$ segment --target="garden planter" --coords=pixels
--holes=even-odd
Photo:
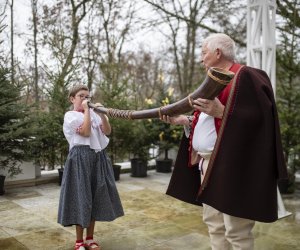
[[[156,162],[156,171],[158,172],[167,173],[171,172],[172,164],[173,164],[173,160],[171,159],[166,159],[160,160],[162,159],[157,159]]]
[[[131,176],[134,177],[146,177],[147,175],[147,161],[139,158],[135,158],[131,159]]]
[[[118,181],[120,178],[121,166],[119,165],[113,165],[113,169],[115,181]]]
[[[281,194],[291,194],[295,192],[296,184],[296,179],[295,175],[292,171],[288,171],[288,178],[286,179],[280,179],[278,182],[278,187]]]
[[[63,175],[63,173],[64,169],[60,168],[59,170],[58,168],[59,178],[59,186],[61,186]]]
[[[278,187],[281,194],[291,194],[295,192],[295,182],[294,182],[289,179],[283,179],[278,181]]]
[[[2,175],[0,175],[0,195],[4,195],[5,193],[4,186],[4,182],[6,177]]]

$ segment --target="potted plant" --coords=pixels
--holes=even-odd
[[[149,151],[153,142],[153,138],[151,129],[149,127],[149,121],[147,120],[140,120],[134,122],[134,125],[132,129],[130,135],[131,133],[132,138],[128,146],[133,157],[130,159],[131,165],[131,176],[134,177],[146,177],[147,175],[148,165],[148,161],[150,158]]]
[[[66,112],[71,109],[69,100],[67,99],[68,94],[68,90],[69,82],[70,78],[64,82],[62,76],[57,74],[50,75],[50,77],[53,82],[53,86],[48,90],[49,103],[48,101],[49,112],[45,111],[39,112],[36,123],[37,124],[35,140],[35,145],[36,157],[38,162],[44,162],[48,167],[48,169],[53,170],[57,168],[59,177],[59,185],[61,185],[64,170],[64,166],[68,153],[69,146],[67,141],[63,133],[63,128],[64,116]]]
[[[182,129],[177,126],[172,126],[172,125],[160,122],[156,127],[159,133],[157,137],[158,139],[155,144],[159,147],[159,158],[156,159],[156,171],[166,173],[171,172],[171,170],[173,163],[173,159],[169,158],[169,150],[179,145],[179,140],[182,133]]]
[[[118,109],[130,109],[131,102],[126,92],[128,81],[127,79],[119,79],[111,77],[112,72],[115,72],[115,66],[120,70],[119,65],[102,63],[102,69],[104,74],[104,78],[100,83],[98,88],[96,88],[93,94],[93,100],[97,100],[101,103],[106,107],[112,107]],[[130,151],[128,144],[129,145],[132,139],[130,132],[132,129],[132,123],[122,119],[116,119],[110,118],[109,120],[111,125],[112,131],[110,135],[108,136],[110,140],[107,149],[108,154],[112,163],[114,174],[115,180],[120,180],[121,166],[115,163],[125,160],[123,159],[128,159],[128,155]]]
[[[297,187],[296,177],[296,173],[300,168],[300,160],[299,147],[289,148],[288,147],[285,143],[283,143],[285,155],[286,162],[288,173],[288,175],[287,179],[283,179],[278,181],[278,186],[280,193],[285,194],[290,194],[294,193]]]
[[[21,86],[14,85],[9,82],[9,71],[0,67],[0,176],[0,193],[2,196],[5,192],[4,187],[4,181],[8,175],[8,177],[12,177],[22,172],[20,168],[20,165],[27,156],[26,149],[27,151],[29,139],[31,135],[31,119],[28,111],[28,107],[21,103],[20,104],[21,98],[20,94],[21,90]]]
[[[4,183],[6,176],[2,175],[0,175],[0,195],[4,195],[5,194]]]
[[[115,166],[115,162],[124,160],[129,155],[131,166],[131,173],[132,177],[147,177],[147,164],[149,157],[149,150],[152,139],[146,127],[145,128],[147,122],[144,120],[129,121],[120,119],[110,119],[110,123],[112,128],[112,132],[110,136],[110,142],[108,146],[108,151],[111,158],[114,170],[117,174],[120,166]],[[93,97],[102,101],[108,107],[113,107],[118,109],[137,110],[138,105],[124,94],[124,87],[127,84],[125,80],[120,86],[115,86],[114,91],[108,91],[104,88],[100,88],[100,92],[96,91]]]
[[[296,175],[295,177],[296,172],[300,169],[300,158],[297,150],[295,150],[291,149],[290,152],[291,153],[287,159],[288,171],[288,177],[287,179],[283,179],[278,181],[278,186],[280,193],[285,194],[291,194],[295,192],[296,188]]]
[[[59,185],[61,185],[62,178],[64,169],[64,165],[68,152],[69,146],[67,141],[64,136],[62,128],[63,120],[63,114],[52,113],[41,111],[36,114],[35,121],[36,127],[34,130],[34,138],[31,143],[31,148],[32,154],[34,158],[35,164],[45,168],[46,165],[48,170],[53,170],[57,168],[59,179]]]
[[[23,172],[22,171],[20,168],[20,164],[16,159],[8,157],[1,157],[0,164],[0,169],[5,170],[6,173],[2,172],[1,174],[0,172],[0,195],[4,195],[5,193],[5,185],[4,187],[6,177],[13,177],[18,174]]]
[[[295,174],[290,170],[292,169],[288,168],[288,177],[287,179],[283,179],[278,181],[278,187],[281,194],[291,194],[295,192]]]
[[[158,146],[159,150],[159,154],[156,160],[156,171],[165,173],[170,172],[173,164],[173,160],[169,158],[169,150],[179,145],[180,140],[182,132],[182,128],[178,126],[171,125],[163,122],[157,119],[152,121],[152,128],[154,139],[154,144]],[[167,91],[162,90],[161,95],[157,102],[156,106],[160,105],[168,105],[171,101],[172,103],[173,89],[169,87]]]
[[[120,162],[124,160],[129,153],[128,150],[128,143],[129,145],[131,139],[129,135],[131,135],[127,132],[130,131],[132,124],[129,122],[125,120],[115,119],[110,119],[110,123],[112,128],[112,132],[109,136],[110,141],[108,147],[108,153],[110,157],[112,164],[115,179],[117,182],[120,178],[121,170],[121,165],[116,164],[116,162]]]

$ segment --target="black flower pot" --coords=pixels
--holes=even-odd
[[[64,169],[60,168],[59,170],[58,168],[59,178],[59,186],[61,186],[63,175],[63,173]]]
[[[172,168],[173,160],[171,159],[166,159],[160,160],[162,159],[157,159],[156,162],[156,171],[159,172],[164,173],[168,173],[172,171],[171,168]]]
[[[131,160],[131,176],[134,177],[146,177],[147,175],[147,161],[143,159],[138,158],[134,158],[132,159]]]
[[[4,195],[5,194],[4,183],[6,176],[0,175],[0,195]]]
[[[290,179],[283,179],[278,181],[278,187],[281,194],[291,194],[295,192],[295,181]]]
[[[121,166],[119,165],[113,165],[113,169],[115,181],[118,181],[120,178]]]

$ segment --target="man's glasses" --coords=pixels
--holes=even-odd
[[[91,101],[91,97],[87,95],[87,96],[82,94],[80,95],[78,95],[76,96],[80,97],[81,100],[87,99],[85,100]]]

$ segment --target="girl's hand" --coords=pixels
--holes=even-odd
[[[103,118],[108,120],[108,117],[104,114],[100,113],[96,113],[102,118],[103,120]],[[95,106],[98,107],[103,107],[105,106],[100,103],[95,103]]]
[[[103,107],[105,106],[100,103],[95,103],[95,106],[98,107]]]
[[[96,114],[100,116],[102,121],[102,125],[100,127],[101,131],[106,135],[109,135],[111,132],[111,126],[109,122],[109,120],[107,116],[108,115],[106,115],[102,113],[98,113]],[[105,107],[100,103],[95,103],[95,106],[98,107]]]
[[[85,111],[89,109],[88,104],[88,100],[83,100],[82,103],[82,107]]]

